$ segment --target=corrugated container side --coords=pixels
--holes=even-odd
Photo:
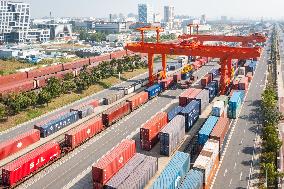
[[[210,99],[209,98],[209,91],[205,89],[201,91],[197,94],[199,95],[196,95],[195,99],[200,101],[200,114],[204,111],[209,104]]]
[[[188,89],[179,96],[179,106],[185,107],[189,102],[188,103],[188,98],[189,98],[191,93],[195,90],[194,88],[190,88]]]
[[[115,94],[112,94],[108,95],[108,96],[104,98],[104,103],[105,105],[109,105],[115,102],[117,98]]]
[[[199,170],[197,170],[191,169],[186,175],[178,189],[203,189],[203,172]]]
[[[131,112],[130,106],[128,102],[123,102],[109,109],[102,113],[102,117],[104,125],[108,127],[109,126],[111,125]]]
[[[148,95],[150,99],[155,97],[156,96],[160,93],[161,93],[162,89],[161,85],[159,84],[155,84],[150,87],[144,90],[149,93],[148,94]]]
[[[128,99],[127,98],[127,102],[129,102],[132,112],[134,110],[143,104],[144,104],[148,101],[149,97],[148,99],[148,93],[143,91],[133,96]]]
[[[200,114],[200,101],[194,100],[193,99],[180,113],[181,116],[182,114],[185,118],[185,131],[188,132],[192,127],[198,119]]]
[[[210,116],[206,121],[198,133],[198,141],[199,145],[204,145],[207,141],[211,132],[215,126],[219,118],[214,116]]]
[[[221,151],[224,140],[227,133],[229,129],[229,119],[226,117],[220,117],[218,121],[215,126],[210,135],[210,139],[214,139],[219,141],[220,146],[219,147],[219,151]]]
[[[59,72],[63,70],[62,64],[57,64],[59,65],[54,65],[40,68],[28,71],[27,74],[29,79],[30,78],[40,77],[42,76],[52,74]]]
[[[9,83],[15,83],[23,81],[27,79],[28,77],[27,78],[27,73],[25,72],[18,72],[20,73],[11,74],[3,76],[0,76],[0,83],[1,87],[3,85],[5,85]]]
[[[26,132],[4,142],[0,143],[0,160],[1,160],[7,157],[24,149],[30,145],[40,140],[40,132],[37,130],[33,129],[30,131]]]
[[[179,106],[177,106],[175,107],[168,112],[168,121],[170,121],[183,110],[183,107]]]

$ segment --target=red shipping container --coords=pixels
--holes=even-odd
[[[209,175],[206,183],[204,183],[204,189],[210,189],[211,187],[212,182],[217,170],[219,166],[219,157],[218,155],[213,163],[211,171]]]
[[[170,77],[169,78],[161,80],[160,82],[162,86],[163,89],[165,90],[169,88],[173,83],[173,79],[174,78]]]
[[[30,145],[40,140],[40,131],[38,130],[33,129],[30,131],[26,132],[7,141],[0,143],[0,160],[1,160],[7,157],[24,149]]]
[[[203,88],[207,86],[212,80],[212,74],[208,74],[204,76],[201,80],[201,85]]]
[[[159,112],[144,124],[140,129],[140,140],[143,140],[148,141],[152,139],[157,136],[162,128],[168,123],[167,114],[168,113],[163,112]]]
[[[133,111],[134,110],[143,104],[145,104],[148,100],[148,92],[143,91],[133,96],[128,99],[127,98],[127,102],[129,102],[131,110]]]
[[[93,182],[95,182],[99,183],[103,185],[113,177],[128,161],[130,159],[134,156],[136,152],[136,147],[135,142],[134,140],[124,139],[120,144],[115,147],[104,156],[95,163],[92,167],[92,174]]]
[[[220,117],[218,121],[215,126],[210,135],[210,138],[215,140],[219,141],[219,151],[221,151],[224,140],[227,133],[229,129],[229,119],[226,117]]]
[[[71,148],[72,149],[73,149],[82,144],[83,142],[99,133],[104,129],[102,119],[101,117],[96,117],[91,119],[90,119],[85,122],[81,124],[77,127],[71,130],[67,133],[65,135],[65,142],[66,146]]]
[[[96,56],[95,60],[99,62],[104,61],[110,60],[110,54],[103,54],[105,55]],[[92,59],[91,64],[93,61]]]
[[[187,104],[188,98],[190,95],[194,90],[194,88],[190,88],[188,89],[179,96],[179,106],[185,107]]]
[[[188,104],[193,100],[195,99],[198,94],[202,91],[202,89],[198,89],[194,88],[194,91],[193,89],[192,94],[191,92],[187,99],[187,104]]]
[[[241,79],[239,83],[239,88],[240,90],[244,90],[247,91],[248,90],[248,86],[249,80],[248,82],[248,77],[245,77]]]
[[[83,60],[73,61],[75,62],[64,63],[63,66],[63,70],[67,70],[71,69],[82,68],[85,66],[89,65],[90,64],[90,60],[88,59],[81,59]]]
[[[121,50],[123,51],[117,51],[110,54],[110,59],[117,59],[121,58],[126,55],[126,50]]]
[[[94,108],[99,106],[99,100],[95,99],[93,99],[89,104],[90,106],[91,104]]]
[[[253,77],[253,76],[252,72],[248,72],[246,76],[248,77],[248,81],[251,82]]]
[[[235,79],[233,82],[232,88],[235,90],[238,90],[239,84],[239,79]]]
[[[177,82],[181,81],[181,73],[177,73],[173,75],[173,79],[175,83],[179,83]]]
[[[32,70],[31,70],[27,72],[28,74],[28,78],[33,78],[40,77],[46,75],[53,74],[59,72],[63,70],[62,64],[60,64],[56,65],[48,66]]]
[[[51,161],[59,157],[60,157],[61,152],[59,144],[56,142],[51,142],[39,147],[25,155],[10,163],[6,165],[2,168],[2,181],[4,185],[12,186],[29,175],[45,165]]]
[[[9,83],[14,83],[26,80],[27,78],[27,73],[25,72],[18,72],[20,73],[11,74],[3,76],[0,76],[0,86],[5,85]]]
[[[117,105],[109,109],[104,112],[103,111],[102,117],[104,125],[108,127],[117,121],[121,118],[130,113],[131,111],[130,106],[128,102],[124,102],[122,103]]]
[[[10,93],[17,93],[31,91],[31,90],[36,88],[36,83],[32,78],[31,80],[27,80],[19,83],[12,83],[1,87],[0,90],[0,96],[5,96],[9,94]]]

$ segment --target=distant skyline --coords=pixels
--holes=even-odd
[[[114,14],[123,13],[125,16],[129,13],[133,13],[137,14],[137,5],[140,3],[145,3],[149,2],[152,4],[154,12],[160,12],[163,16],[163,6],[168,5],[173,5],[175,8],[175,14],[182,15],[180,14],[199,17],[202,14],[206,14],[207,17],[212,18],[219,18],[224,15],[225,16],[237,18],[258,18],[262,17],[267,18],[284,18],[283,10],[284,6],[284,0],[272,0],[268,1],[260,0],[203,0],[196,1],[184,0],[158,0],[152,1],[130,0],[108,0],[104,1],[94,0],[45,0],[47,1],[39,0],[22,0],[23,2],[27,2],[31,4],[31,16],[34,18],[49,16],[49,12],[52,12],[53,17],[95,17],[99,18],[106,17],[111,13]]]

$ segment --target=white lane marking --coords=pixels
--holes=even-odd
[[[240,174],[240,180],[242,180],[242,171]]]
[[[235,170],[236,167],[236,163],[235,161],[234,168]]]
[[[242,138],[240,143],[242,144],[243,142],[243,138]]]
[[[227,169],[226,169],[223,176],[225,177],[226,173],[227,173]]]
[[[231,186],[232,180],[233,179],[230,179],[229,188]]]
[[[244,134],[246,132],[245,128],[244,130]]]
[[[240,153],[240,152],[239,150],[238,153],[238,157]]]

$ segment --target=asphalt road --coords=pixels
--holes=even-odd
[[[117,92],[119,87],[125,87],[130,85],[134,83],[139,80],[144,79],[148,77],[148,73],[143,73],[145,74],[140,75],[129,80],[121,83],[110,88],[99,92],[91,96],[87,97],[58,109],[52,112],[46,114],[40,117],[30,121],[26,122],[6,131],[0,133],[0,142],[10,139],[31,129],[33,129],[34,125],[38,122],[40,122],[44,120],[48,117],[50,116],[54,116],[60,113],[61,112],[68,111],[73,107],[77,106],[82,103],[87,102],[93,99],[99,99],[99,100],[105,97],[110,94]],[[157,70],[161,68],[161,62],[156,62],[155,65],[155,70]]]
[[[182,93],[182,89],[176,89],[174,90],[169,90],[149,102],[126,117],[116,124],[99,135],[95,137],[66,156],[57,162],[53,164],[18,187],[21,188],[40,189],[69,188],[91,188],[92,182],[90,170],[92,164],[100,158],[104,154],[115,146],[123,139],[130,135],[134,135],[138,130],[142,124],[146,122],[151,117],[164,108],[174,100]],[[200,78],[211,70],[215,66],[212,64],[208,64],[198,71],[195,74]]]
[[[250,171],[254,149],[255,139],[259,130],[260,126],[258,121],[260,118],[259,112],[261,96],[265,86],[265,75],[267,68],[267,61],[268,57],[267,54],[266,47],[258,65],[247,95],[244,102],[243,106],[238,119],[234,121],[232,126],[233,128],[231,132],[232,134],[231,138],[229,138],[229,144],[227,148],[220,168],[214,184],[213,189],[229,188],[233,188],[244,189],[248,187],[248,180],[250,176]]]

